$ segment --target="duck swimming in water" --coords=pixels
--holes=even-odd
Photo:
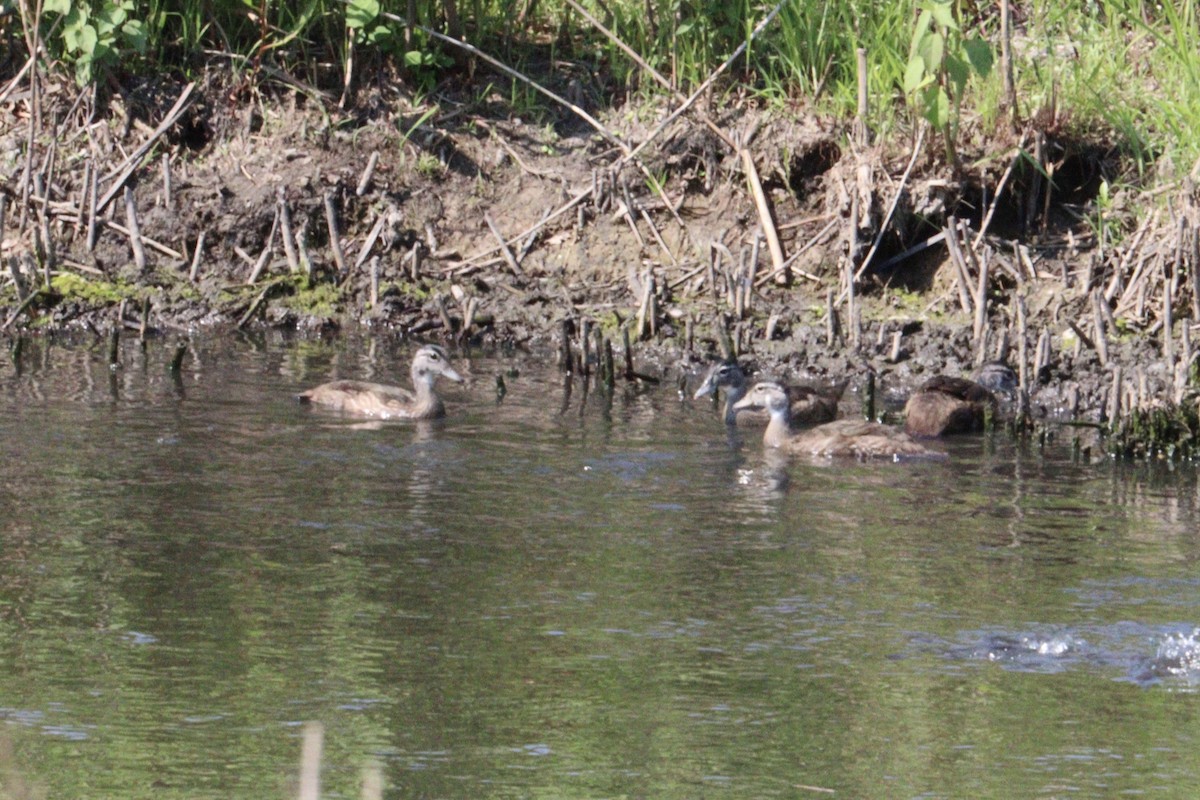
[[[933,437],[982,430],[987,412],[995,413],[997,406],[996,393],[1010,394],[1016,389],[1017,379],[1011,368],[1002,363],[994,362],[984,365],[975,381],[946,375],[934,376],[921,385],[909,399],[905,407],[905,430],[910,436]]]
[[[826,389],[804,386],[783,386],[790,402],[790,424],[805,425],[826,422],[836,418],[839,401],[849,381],[843,381]],[[724,390],[724,420],[727,425],[735,425],[737,416],[735,405],[746,395],[748,384],[745,374],[736,361],[725,361],[711,366],[701,385],[694,394],[694,399],[715,394],[719,390]]]
[[[787,452],[815,456],[851,456],[859,458],[888,458],[894,460],[907,457],[943,457],[943,454],[928,449],[898,429],[878,423],[862,420],[839,420],[797,432],[789,428],[790,406],[786,392],[781,385],[771,382],[760,382],[750,389],[744,397],[735,403],[734,409],[765,409],[770,417],[763,439],[764,447],[780,449]]]
[[[434,382],[439,376],[460,383],[464,380],[450,365],[448,355],[442,347],[435,345],[425,345],[415,353],[411,368],[413,391],[396,386],[352,380],[339,380],[323,384],[301,393],[296,397],[302,402],[316,404],[350,414],[386,419],[408,419],[419,420],[440,418],[445,414],[444,404],[434,391]]]

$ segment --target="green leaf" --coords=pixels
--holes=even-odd
[[[903,82],[903,89],[906,94],[911,94],[923,87],[928,79],[924,63],[921,57],[915,56],[909,60],[905,70]]]
[[[917,21],[914,27],[913,41],[918,42],[931,28],[932,16],[928,10],[922,10],[918,17]]]
[[[923,97],[924,117],[936,128],[944,131],[949,123],[951,112],[950,99],[943,88],[933,83],[926,90]]]
[[[946,71],[954,90],[954,97],[962,98],[968,80],[970,76],[970,67],[966,61],[956,55],[947,54],[945,63]]]
[[[126,44],[130,46],[139,54],[145,54],[148,43],[148,35],[145,27],[140,20],[130,20],[122,27],[122,36]]]
[[[981,38],[976,37],[963,41],[963,48],[967,58],[975,72],[984,79],[989,75],[994,62],[994,55],[991,46]]]
[[[919,46],[919,51],[928,72],[934,74],[938,73],[942,67],[944,58],[945,42],[944,37],[938,33],[931,33],[923,38]]]
[[[420,51],[407,51],[404,55],[404,62],[407,67],[419,67],[424,65],[426,59],[425,54]]]
[[[45,0],[43,7],[43,11],[49,13],[56,13],[65,15],[72,11],[72,0]]]
[[[373,26],[367,37],[366,41],[373,45],[385,45],[392,39],[392,32],[390,28],[384,25]]]
[[[945,29],[956,31],[959,30],[958,26],[954,18],[952,7],[950,3],[935,2],[930,5],[929,9],[935,21]]]
[[[90,58],[95,52],[99,43],[99,36],[94,26],[90,24],[85,24],[81,29],[79,33],[79,49],[85,56]]]
[[[352,29],[360,29],[365,27],[377,18],[381,9],[379,0],[350,0],[346,10],[346,26]]]

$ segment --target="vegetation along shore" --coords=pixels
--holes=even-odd
[[[334,0],[146,4],[129,0],[21,0],[0,7],[0,327],[14,352],[25,338],[79,327],[103,342],[124,329],[174,345],[199,328],[281,326],[322,333],[361,324],[426,341],[489,346],[559,347],[582,370],[609,348],[638,348],[639,372],[695,369],[719,355],[752,356],[763,371],[842,377],[902,394],[933,373],[969,374],[987,361],[1006,359],[1020,376],[1017,428],[1044,433],[1046,421],[1108,454],[1189,458],[1198,426],[1195,328],[1200,317],[1200,21],[1191,0],[1102,0],[1093,3],[792,0],[763,4],[549,0],[502,2]]]

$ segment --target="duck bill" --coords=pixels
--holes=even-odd
[[[761,404],[757,403],[755,399],[751,397],[746,397],[736,402],[732,407],[734,411],[750,409],[758,409],[763,407]]]
[[[451,368],[447,366],[440,373],[441,376],[458,383],[463,383],[464,379],[461,375]]]
[[[693,396],[693,399],[697,399],[714,394],[716,390],[716,384],[709,376],[696,391]]]

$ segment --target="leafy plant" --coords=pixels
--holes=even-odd
[[[135,8],[135,0],[101,0],[91,3],[74,0],[46,0],[43,11],[47,13],[56,13],[63,16],[60,34],[64,55],[74,64],[76,80],[80,86],[90,83],[101,70],[110,68],[127,52],[145,53],[146,31],[142,21],[131,16]]]
[[[990,44],[978,37],[965,38],[954,16],[952,3],[939,0],[924,0],[914,28],[908,63],[904,75],[904,92],[915,100],[924,118],[943,135],[948,162],[956,166],[958,162],[956,144],[961,105],[969,79],[974,74],[986,79],[993,65],[993,54]]]

